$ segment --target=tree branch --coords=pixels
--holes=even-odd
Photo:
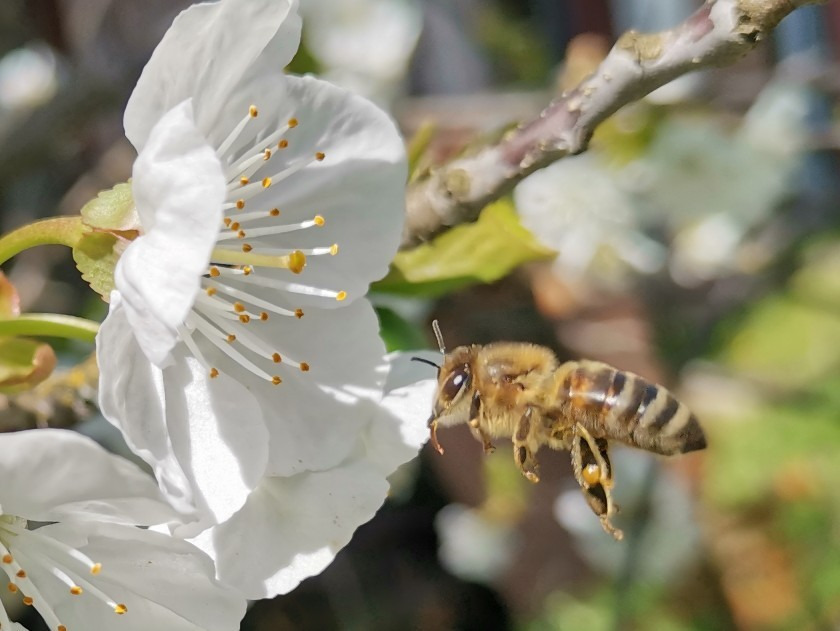
[[[432,171],[429,176],[410,185],[407,195],[407,215],[402,244],[405,249],[420,243],[457,224],[474,221],[483,207],[508,192],[527,175],[564,157],[585,151],[596,126],[623,106],[640,98],[683,74],[699,69],[730,64],[751,50],[787,15],[796,8],[826,0],[709,0],[681,24],[669,30],[651,34],[630,31],[621,36],[595,73],[553,102],[534,120],[520,126],[508,134],[498,143],[457,159]]]

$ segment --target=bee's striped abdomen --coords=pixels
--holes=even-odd
[[[703,449],[706,443],[702,430],[695,416],[665,388],[649,382],[635,374],[618,370],[599,361],[566,362],[557,372],[556,392],[558,404],[567,402],[572,416],[594,435],[600,435],[651,451],[667,455]]]

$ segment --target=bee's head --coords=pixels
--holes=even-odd
[[[450,426],[460,424],[469,421],[469,417],[473,379],[473,365],[477,347],[461,346],[446,354],[438,375],[438,387],[431,421],[436,422],[443,426]]]
[[[425,358],[415,357],[411,359],[436,367],[438,374],[438,387],[433,410],[428,422],[433,446],[442,454],[443,450],[437,440],[436,430],[438,425],[451,426],[469,421],[471,401],[472,397],[468,394],[472,392],[474,359],[479,346],[460,346],[450,353],[446,352],[441,332],[437,320],[433,320],[432,325],[438,344],[439,349],[443,356],[443,362],[440,366]]]

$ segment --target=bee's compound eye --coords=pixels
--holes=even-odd
[[[469,385],[470,377],[467,366],[463,366],[450,373],[442,387],[442,393],[447,400],[451,400],[455,398],[461,390]]]

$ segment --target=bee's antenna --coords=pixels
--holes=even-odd
[[[439,349],[442,354],[446,354],[445,347],[443,340],[442,334],[440,329],[439,324],[437,319],[432,321],[432,327],[436,337],[438,343]]]
[[[420,357],[415,356],[410,359],[413,361],[421,362],[434,367],[439,371],[440,371],[440,366],[432,361],[422,357]]]

